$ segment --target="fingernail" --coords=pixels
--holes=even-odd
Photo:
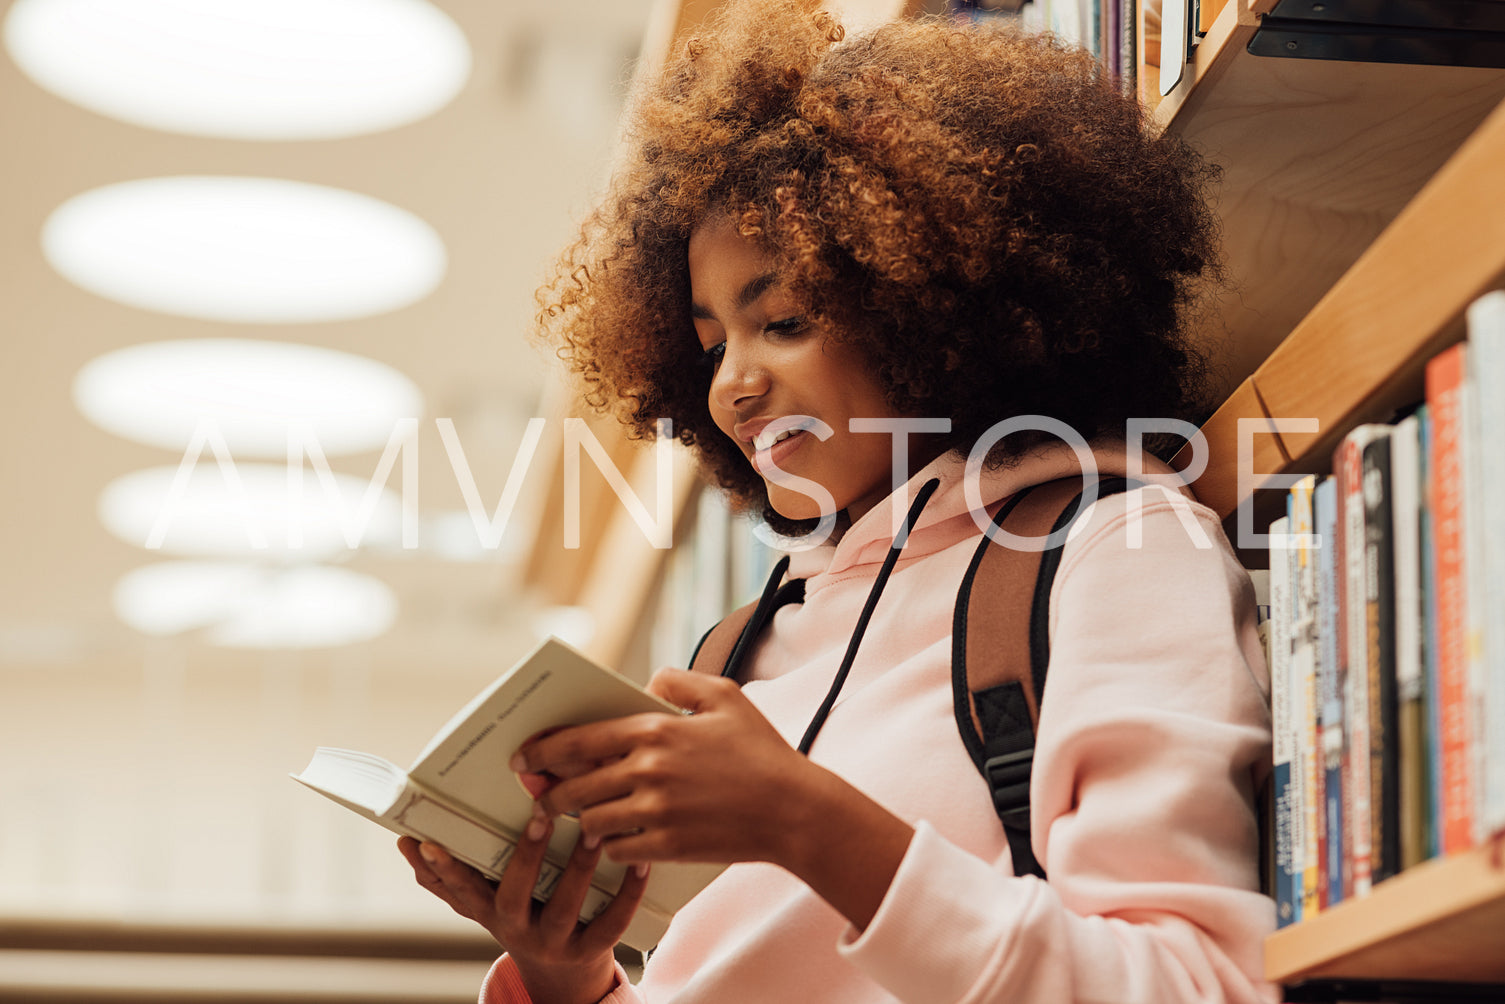
[[[426,842],[420,845],[420,856],[427,862],[431,864],[437,864],[440,859],[439,850],[433,845]]]
[[[647,863],[639,863],[634,866],[634,871],[638,878],[646,878],[650,869],[650,865]]]
[[[525,773],[527,766],[526,759],[521,752],[516,752],[509,761],[509,768],[515,773]]]
[[[535,842],[542,840],[545,834],[547,827],[547,821],[536,817],[530,821],[526,830],[526,835],[529,840]]]
[[[585,849],[589,851],[594,851],[600,845],[601,841],[600,837],[592,834],[582,834],[581,841]]]

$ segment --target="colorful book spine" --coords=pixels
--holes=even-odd
[[[1442,853],[1456,853],[1473,846],[1473,765],[1469,752],[1469,662],[1467,655],[1467,584],[1463,529],[1463,376],[1467,361],[1467,345],[1460,343],[1435,356],[1427,365],[1427,407],[1431,414],[1431,469],[1428,487],[1433,505],[1433,535],[1437,590],[1437,699],[1439,703],[1442,756]]]
[[[1463,392],[1468,345],[1460,343],[1435,356],[1427,365],[1425,377],[1427,407],[1431,416],[1430,459],[1428,491],[1431,504],[1436,594],[1437,661],[1441,768],[1441,851],[1451,855],[1473,846],[1474,786],[1470,741],[1467,641],[1467,587],[1464,531],[1463,452]]]
[[[1363,490],[1363,451],[1370,441],[1389,432],[1389,427],[1370,424],[1354,428],[1340,444],[1333,468],[1342,502],[1344,565],[1343,611],[1345,643],[1345,720],[1347,727],[1347,772],[1344,778],[1345,793],[1351,796],[1345,810],[1346,841],[1351,854],[1351,884],[1348,892],[1353,896],[1367,895],[1371,888],[1374,863],[1373,799],[1369,678],[1369,635],[1365,557],[1367,544]]]
[[[1394,650],[1398,764],[1399,867],[1404,870],[1428,858],[1426,831],[1427,752],[1425,746],[1424,659],[1420,525],[1420,420],[1414,413],[1398,423],[1391,438],[1391,468],[1390,491],[1393,556]]]
[[[1441,856],[1442,784],[1441,722],[1438,677],[1437,582],[1431,491],[1431,413],[1424,403],[1415,413],[1418,419],[1419,495],[1419,532],[1421,555],[1423,636],[1424,714],[1426,760],[1425,800],[1426,858]]]
[[[1393,534],[1392,507],[1390,496],[1391,466],[1391,427],[1385,427],[1364,446],[1362,458],[1364,517],[1364,579],[1367,704],[1369,711],[1371,839],[1371,882],[1380,882],[1400,871],[1398,734],[1397,717]]]
[[[1339,543],[1337,536],[1336,479],[1328,478],[1318,484],[1313,496],[1314,523],[1321,545],[1318,551],[1319,716],[1323,762],[1323,791],[1324,815],[1321,836],[1322,872],[1326,880],[1321,906],[1325,908],[1343,901],[1343,837],[1341,772],[1343,752],[1343,707],[1338,658],[1338,605],[1337,592]]]
[[[1478,686],[1474,704],[1479,707],[1477,811],[1476,839],[1482,841],[1505,829],[1505,638],[1501,619],[1505,614],[1505,453],[1496,442],[1486,446],[1486,429],[1496,436],[1505,425],[1505,291],[1494,291],[1472,303],[1467,312],[1472,395],[1477,448],[1469,454],[1475,459],[1468,476],[1476,487],[1469,499],[1478,512],[1478,547],[1470,546],[1470,555],[1479,557],[1480,574],[1474,578],[1480,601],[1470,621],[1474,630],[1478,661]]]
[[[1309,474],[1296,482],[1289,491],[1288,508],[1294,543],[1292,670],[1293,699],[1292,704],[1296,743],[1293,753],[1293,770],[1300,769],[1298,808],[1301,813],[1301,917],[1314,917],[1320,910],[1320,870],[1319,839],[1322,802],[1320,760],[1317,719],[1317,585],[1312,498],[1317,479]]]
[[[1353,772],[1352,739],[1349,726],[1348,643],[1347,612],[1348,608],[1347,563],[1348,550],[1346,496],[1343,490],[1340,464],[1343,453],[1341,443],[1333,458],[1332,476],[1335,517],[1333,541],[1335,620],[1335,654],[1337,698],[1341,706],[1339,717],[1343,723],[1340,758],[1340,814],[1343,828],[1340,835],[1342,859],[1340,881],[1343,899],[1355,896],[1353,865],[1354,851],[1355,786]]]
[[[1273,768],[1272,779],[1275,833],[1275,892],[1278,926],[1284,927],[1299,919],[1300,897],[1296,894],[1295,827],[1296,812],[1293,805],[1292,762],[1295,737],[1291,704],[1290,611],[1292,571],[1290,558],[1294,552],[1283,546],[1283,539],[1288,532],[1289,517],[1282,517],[1270,524],[1270,671],[1271,677]]]

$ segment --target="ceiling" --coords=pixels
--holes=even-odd
[[[104,353],[141,342],[226,336],[299,342],[356,353],[390,365],[416,382],[427,402],[419,439],[419,508],[426,521],[465,507],[434,419],[452,418],[486,508],[496,506],[529,417],[546,415],[547,355],[527,342],[534,288],[604,179],[615,118],[649,16],[650,0],[583,0],[563,19],[550,8],[508,0],[437,0],[469,40],[473,63],[468,81],[456,98],[429,118],[386,131],[336,140],[268,142],[197,138],[130,125],[78,107],[42,89],[0,53],[0,177],[0,293],[4,299],[0,409],[7,488],[0,500],[4,561],[0,568],[0,668],[83,674],[135,659],[148,641],[121,623],[111,606],[111,592],[123,574],[166,557],[110,535],[96,514],[100,494],[113,479],[145,467],[178,464],[181,453],[125,441],[89,423],[73,404],[70,387],[81,366]],[[44,261],[39,237],[50,212],[73,196],[113,182],[180,174],[270,176],[350,189],[406,209],[434,227],[447,248],[448,270],[435,292],[404,308],[354,320],[270,325],[204,321],[122,305],[74,286]],[[525,496],[501,549],[459,561],[436,552],[430,540],[415,551],[359,549],[336,559],[385,582],[396,594],[399,613],[390,632],[362,646],[367,657],[400,667],[420,658],[430,671],[503,663],[534,642],[538,610],[517,590],[530,510],[547,479],[547,459],[539,456],[524,483]],[[334,468],[367,480],[380,454],[331,458]],[[202,648],[191,631],[177,643]],[[305,662],[329,655],[312,650],[299,655]]]

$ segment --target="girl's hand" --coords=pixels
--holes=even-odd
[[[518,844],[498,883],[491,883],[471,867],[453,858],[440,846],[403,836],[397,845],[414,870],[417,882],[460,914],[482,925],[510,955],[532,999],[539,1004],[593,1004],[611,991],[616,981],[613,949],[631,919],[646,885],[646,867],[629,869],[613,902],[588,925],[579,924],[579,912],[601,853],[599,845],[583,838],[578,844],[548,903],[539,906],[531,899],[553,826],[534,825]]]
[[[648,713],[559,731],[528,741],[512,762],[538,800],[535,810],[540,820],[564,813],[578,813],[582,834],[603,841],[609,856],[622,863],[670,860],[715,862],[770,861],[788,866],[789,834],[816,824],[812,799],[800,797],[820,770],[790,746],[730,680],[678,670],[660,670],[648,690],[694,713],[687,717]]]
[[[582,833],[603,841],[609,855],[618,861],[772,862],[798,876],[857,927],[865,928],[879,907],[913,835],[913,828],[834,774],[814,764],[788,744],[730,680],[678,670],[660,670],[648,689],[695,714],[690,716],[640,715],[561,731],[526,743],[512,763],[537,794],[538,819],[566,812],[578,813]]]

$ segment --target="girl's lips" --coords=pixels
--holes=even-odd
[[[785,459],[803,446],[809,435],[808,430],[801,430],[777,442],[767,449],[755,451],[752,457],[753,465],[760,475],[767,477],[778,472],[770,468],[781,467]]]

